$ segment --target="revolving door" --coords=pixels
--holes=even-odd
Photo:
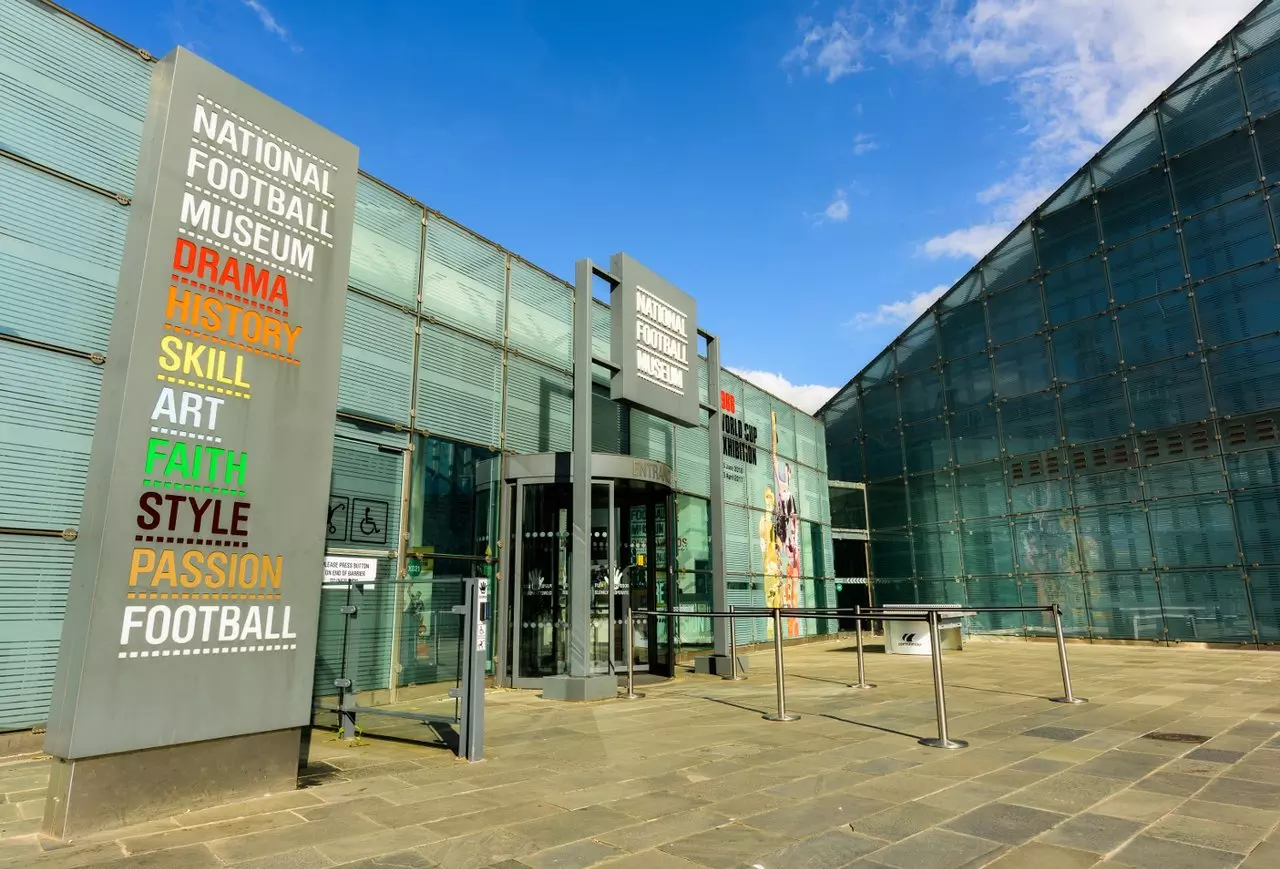
[[[542,678],[566,674],[571,631],[586,631],[592,673],[623,673],[626,668],[626,613],[630,610],[669,610],[674,584],[674,500],[664,465],[623,456],[595,456],[588,540],[590,548],[591,624],[572,626],[569,617],[573,542],[571,482],[534,456],[506,457],[503,485],[503,546],[496,604],[497,669],[501,683],[518,688],[540,688]],[[638,615],[633,621],[632,653],[635,671],[670,677],[673,673],[674,647],[669,619]],[[620,476],[602,477],[609,470],[628,472]]]

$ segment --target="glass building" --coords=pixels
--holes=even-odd
[[[335,679],[351,678],[364,703],[403,701],[444,692],[458,677],[462,579],[487,572],[497,588],[489,630],[493,682],[526,688],[565,669],[569,485],[556,470],[556,455],[571,449],[573,289],[568,283],[371,177],[361,174],[358,186],[327,524],[323,530],[329,553],[377,558],[380,572],[372,588],[324,591],[314,690],[333,694]],[[154,57],[41,0],[0,0],[0,697],[0,732],[39,725],[47,716],[129,209]],[[829,605],[834,598],[824,434],[817,419],[723,371],[719,396],[706,396],[706,361],[698,360],[703,399],[759,433],[759,444],[711,468],[706,411],[701,428],[679,428],[610,400],[607,369],[594,370],[592,447],[597,454],[593,532],[593,664],[600,673],[621,666],[620,592],[638,606],[694,612],[710,608],[712,568],[709,534],[711,474],[724,475],[725,577],[730,603],[763,605],[769,500],[777,484],[768,437],[776,425],[777,455],[799,512],[798,553],[790,578],[796,603]],[[653,621],[638,626],[636,665],[661,675],[711,644],[710,620],[686,617],[675,631]],[[610,357],[610,309],[597,301],[592,313],[595,356]],[[766,640],[764,620],[739,625],[740,643]],[[788,626],[790,637],[835,630],[835,624],[806,622]],[[351,596],[361,601],[356,629],[340,612]],[[646,562],[619,585],[607,574],[639,560]]]
[[[838,393],[824,409],[831,478],[865,485],[873,595],[877,602],[960,602],[976,605],[1063,603],[1067,630],[1076,636],[1104,639],[1273,645],[1280,642],[1280,246],[1280,2],[1268,0],[1221,40]],[[1017,634],[1046,631],[1038,618],[988,616],[975,620],[980,631]],[[831,509],[836,515],[837,565],[842,559],[841,524],[862,518],[854,508],[837,509],[834,488]]]

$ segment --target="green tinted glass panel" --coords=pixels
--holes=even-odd
[[[937,329],[931,312],[904,333],[895,344],[897,370],[903,374],[934,366],[938,361],[938,352]]]
[[[1238,494],[1234,499],[1234,506],[1246,564],[1280,564],[1280,499],[1275,491],[1260,490]]]
[[[1093,163],[1094,184],[1098,186],[1112,186],[1134,175],[1149,169],[1160,159],[1162,147],[1159,135],[1157,118],[1154,112],[1147,112],[1142,115],[1123,132],[1105,147]]]
[[[1208,354],[1209,372],[1217,411],[1220,415],[1244,413],[1280,405],[1280,337],[1263,337],[1216,350]]]
[[[630,432],[631,455],[651,459],[669,466],[673,465],[674,445],[674,432],[671,424],[641,411],[632,409],[631,413]]]
[[[1127,365],[1140,365],[1185,354],[1197,348],[1196,338],[1190,302],[1185,293],[1176,293],[1123,307],[1116,315],[1122,358]]]
[[[961,541],[965,572],[969,575],[1009,574],[1013,571],[1012,531],[1007,519],[1001,518],[982,521],[966,521],[961,524]]]
[[[1245,116],[1239,82],[1234,69],[1228,69],[1212,75],[1169,96],[1159,107],[1166,147],[1170,153],[1178,153],[1223,134],[1244,122]]]
[[[1055,573],[1079,569],[1079,556],[1077,551],[1073,519],[1069,512],[1053,511],[1028,515],[1014,515],[1013,520],[1013,542],[1018,572],[1022,574]]]
[[[754,539],[755,528],[749,527],[749,514],[746,508],[725,504],[724,511],[725,558],[727,572],[746,573],[750,571],[750,553],[759,548]]]
[[[364,176],[358,176],[357,191],[352,239],[349,285],[397,304],[417,309],[418,271],[422,245],[424,209]],[[314,243],[323,243],[320,238],[310,238]]]
[[[870,546],[870,568],[876,576],[891,576],[910,575],[914,572],[911,539],[906,531],[891,531],[873,535]],[[882,599],[882,603],[889,602]]]
[[[869,479],[878,479],[901,474],[905,465],[901,443],[901,433],[897,428],[867,433],[864,445],[867,465],[867,471]]]
[[[867,528],[867,516],[864,490],[832,486],[829,490],[829,500],[832,526],[837,528],[861,530]]]
[[[949,472],[943,471],[934,473],[917,474],[907,478],[911,520],[913,524],[933,525],[954,520],[956,511],[953,478]]]
[[[995,344],[1003,344],[1032,334],[1044,328],[1045,320],[1038,283],[1031,282],[1014,288],[990,298],[988,302],[988,317],[991,339]]]
[[[1280,642],[1280,570],[1252,568],[1249,572],[1249,580],[1248,587],[1251,598],[1259,642],[1274,643]]]
[[[686,570],[712,570],[710,547],[710,502],[704,499],[682,494],[677,496],[678,533],[677,556],[679,567]]]
[[[676,477],[677,485],[681,490],[709,498],[710,477],[708,433],[706,427],[688,428],[679,425],[675,429],[676,451]],[[703,416],[705,426],[705,412]],[[726,485],[726,498],[728,494]]]
[[[409,425],[413,374],[414,316],[355,293],[347,292],[346,297],[346,315],[343,330],[341,369],[338,393],[338,412],[365,417],[383,423]]]
[[[569,375],[511,355],[507,366],[505,443],[507,449],[522,453],[534,453],[570,450],[572,440],[572,384]]]
[[[1189,269],[1193,279],[1204,279],[1265,260],[1275,254],[1275,243],[1265,202],[1258,196],[1234,202],[1200,214],[1183,223],[1183,235]]]
[[[1144,470],[1144,491],[1148,498],[1165,498],[1204,493],[1223,492],[1226,486],[1222,461],[1218,456],[1206,456],[1184,461],[1172,462],[1153,466]]]
[[[932,369],[926,370],[904,377],[899,386],[899,395],[903,420],[907,423],[938,416],[943,410],[942,390],[942,382],[937,371]]]
[[[496,445],[500,443],[501,413],[499,397],[502,393],[502,354],[498,348],[441,326],[425,323],[421,327],[419,354],[418,397],[415,426],[449,437],[485,445]]]
[[[0,732],[34,727],[46,721],[55,675],[75,544],[58,538],[11,535],[0,535],[0,683],[6,691],[6,702],[0,705]]]
[[[1085,569],[1097,571],[1142,569],[1152,567],[1152,555],[1146,515],[1139,507],[1115,507],[1080,509],[1076,520]]]
[[[1092,631],[1095,636],[1110,639],[1163,639],[1163,613],[1155,575],[1150,573],[1092,573],[1084,575],[1089,607]]]
[[[1212,346],[1261,335],[1274,330],[1280,318],[1280,271],[1273,262],[1209,281],[1195,289],[1196,305],[1201,331],[1207,345]]]
[[[1209,402],[1202,361],[1198,356],[1174,358],[1157,365],[1138,369],[1128,373],[1128,387],[1133,421],[1137,431],[1150,430],[1203,419],[1209,417]]]
[[[1162,500],[1151,503],[1149,510],[1149,519],[1158,566],[1189,567],[1235,564],[1239,561],[1232,512],[1225,496],[1207,496],[1193,499]]]
[[[958,532],[958,522],[945,525],[923,529],[913,537],[913,546],[916,572],[921,576],[934,577],[951,577],[961,575],[961,539]]]
[[[1170,161],[1170,170],[1173,181],[1174,192],[1180,213],[1187,215],[1213,208],[1244,195],[1260,186],[1259,173],[1250,136],[1243,129],[1178,156]]]
[[[908,510],[907,491],[903,478],[895,478],[886,481],[869,483],[867,489],[868,512],[872,529],[905,527],[909,522]]]
[[[956,469],[954,480],[960,517],[966,519],[1000,516],[1007,512],[1006,485],[1002,462],[996,461]]]
[[[572,359],[572,327],[573,289],[562,281],[513,258],[510,271],[508,346],[528,356],[564,369],[570,368]]]
[[[114,308],[116,282],[122,255],[128,209],[113,201],[9,160],[0,159],[0,296],[0,333],[83,351],[105,352]],[[53,291],[62,302],[57,309],[47,303]]]
[[[103,369],[82,359],[0,340],[0,527],[59,531],[79,525]]]
[[[1036,336],[997,348],[994,352],[994,381],[996,393],[1002,397],[1007,398],[1044,389],[1051,384],[1051,375],[1048,345],[1045,338]]]
[[[1031,277],[1035,270],[1034,251],[1030,227],[1024,224],[1014,231],[1011,236],[994,249],[981,267],[985,288],[990,293],[995,293],[1019,283]]]
[[[403,453],[344,438],[335,438],[329,500],[342,499],[350,519],[345,523],[332,519],[326,537],[329,546],[345,548],[396,549],[400,533],[401,487],[404,470]]]
[[[1107,316],[1096,316],[1056,329],[1052,335],[1052,345],[1056,375],[1060,381],[1073,382],[1116,370],[1119,365],[1119,354],[1112,319]]]
[[[1168,638],[1196,642],[1228,642],[1253,641],[1248,589],[1236,569],[1186,572],[1163,572],[1160,576],[1160,590]]]
[[[1006,450],[1011,454],[1039,451],[1057,445],[1059,441],[1059,429],[1057,417],[1057,402],[1055,392],[1045,392],[1008,400],[1001,400],[1000,415]]]
[[[1072,485],[1076,505],[1082,507],[1138,502],[1142,496],[1139,473],[1135,468],[1083,475],[1073,478]]]
[[[940,339],[945,355],[949,357],[962,356],[980,350],[987,345],[987,336],[985,306],[981,300],[977,300],[943,314],[940,319]]]
[[[947,406],[950,411],[954,412],[988,403],[994,398],[990,358],[984,352],[976,355],[954,360],[944,367]]]
[[[1048,309],[1049,323],[1060,324],[1107,309],[1109,302],[1106,276],[1102,257],[1094,256],[1051,271],[1044,277],[1044,291]]]
[[[1100,244],[1098,227],[1092,199],[1085,199],[1070,206],[1043,216],[1037,227],[1039,257],[1042,268],[1049,269],[1080,259],[1097,250]]]
[[[132,195],[135,170],[148,103],[152,65],[113,40],[82,25],[60,11],[40,3],[5,3],[0,9],[0,146],[14,154],[116,193]]]
[[[1171,223],[1173,218],[1173,207],[1165,174],[1161,169],[1153,169],[1100,192],[1098,196],[1098,208],[1102,223],[1106,242],[1111,245],[1117,245]]]
[[[1064,385],[1061,392],[1061,401],[1064,434],[1068,443],[1072,444],[1089,442],[1127,433],[1131,427],[1123,380],[1119,376],[1105,375],[1094,379]]]
[[[1168,228],[1142,237],[1108,252],[1107,263],[1113,299],[1118,305],[1166,292],[1185,284],[1190,279],[1186,276],[1178,235],[1174,229]]]
[[[939,418],[906,426],[903,431],[903,439],[908,473],[912,473],[944,467],[950,462],[946,424],[943,419]]]
[[[1000,446],[998,427],[998,415],[994,405],[956,412],[950,419],[950,429],[952,441],[952,449],[955,461],[961,465],[983,462],[999,456]]]
[[[424,268],[424,312],[481,337],[497,342],[502,341],[506,320],[506,255],[498,248],[451,222],[433,214],[428,218]]]

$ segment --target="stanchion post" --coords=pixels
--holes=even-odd
[[[855,628],[858,682],[847,686],[854,689],[870,689],[877,686],[867,683],[865,677],[865,665],[864,642],[861,611],[860,605],[855,605],[854,609],[855,615]]]
[[[730,668],[730,672],[726,679],[736,681],[744,680],[746,677],[739,673],[737,664],[736,641],[736,634],[734,608],[731,604],[728,608],[728,633]]]
[[[941,643],[939,626],[940,614],[935,609],[927,612],[931,646],[931,654],[937,718],[938,734],[937,738],[924,738],[919,740],[920,744],[930,747],[945,749],[957,749],[967,747],[968,743],[963,740],[954,740],[949,737],[945,699],[945,690],[943,676]]]
[[[1050,699],[1054,702],[1069,704],[1079,704],[1086,703],[1087,699],[1075,697],[1073,693],[1062,622],[1060,604],[1054,603],[1051,608],[1053,613],[1058,653],[1064,690],[1064,696]]]
[[[643,698],[642,694],[635,693],[634,686],[633,613],[631,604],[628,596],[625,624],[624,648],[627,659],[626,686],[626,693],[622,695],[623,699],[633,700]]]
[[[785,674],[783,652],[781,610],[775,607],[772,614],[774,635],[777,706],[777,713],[768,713],[763,716],[766,720],[775,721],[797,721],[801,716],[787,713],[785,702]]]

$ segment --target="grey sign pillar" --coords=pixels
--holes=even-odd
[[[724,521],[722,410],[720,404],[720,359],[718,339],[712,334],[701,332],[707,343],[708,401],[703,407],[708,411],[709,463],[710,470],[709,493],[710,506],[709,531],[712,568],[712,610],[716,612],[728,612],[727,580],[725,558]],[[724,619],[712,619],[713,633],[713,654],[695,658],[695,672],[728,676],[733,674],[730,658],[728,621]],[[746,658],[739,658],[737,664],[738,670],[745,670]]]
[[[87,480],[45,745],[52,759],[44,832],[60,839],[296,786],[302,728],[310,724],[327,507],[358,161],[356,147],[181,48],[154,67]]]
[[[572,520],[569,590],[569,638],[567,650],[567,675],[543,678],[544,697],[559,700],[595,700],[617,696],[617,678],[608,674],[592,675],[590,655],[591,617],[590,536],[592,467],[592,341],[591,318],[594,278],[598,271],[589,258],[576,262],[573,328],[573,433],[572,456]]]

